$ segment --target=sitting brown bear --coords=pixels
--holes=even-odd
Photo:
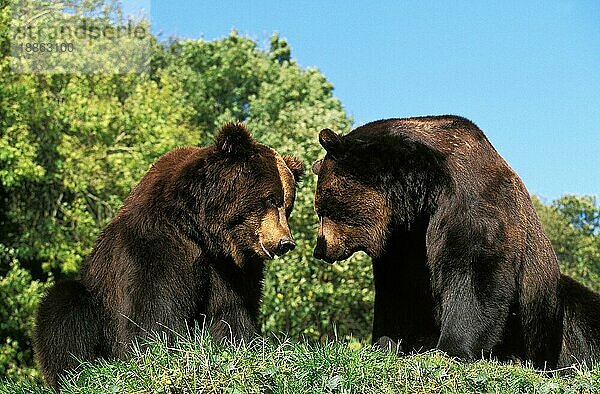
[[[523,183],[496,151],[479,128],[466,119],[454,116],[382,120],[364,125],[341,137],[325,128],[318,137],[328,154],[313,165],[313,172],[319,176],[314,205],[320,221],[315,257],[331,262],[345,259],[360,249],[373,257],[375,288],[373,342],[385,337],[401,341],[402,348],[407,351],[437,347],[451,355],[473,360],[489,353],[501,358],[517,357],[533,361],[536,367],[553,367],[577,361],[591,361],[598,358],[600,347],[600,296],[561,274],[554,251],[542,228]]]
[[[258,330],[257,317],[262,287],[264,260],[283,254],[295,247],[287,222],[295,200],[295,185],[304,169],[302,163],[294,157],[282,157],[272,149],[254,141],[244,125],[230,123],[221,128],[212,146],[201,148],[192,147],[176,149],[164,155],[154,164],[127,198],[116,216],[100,235],[92,252],[80,269],[80,279],[60,282],[42,299],[37,316],[34,343],[35,352],[46,381],[57,388],[59,374],[78,365],[78,360],[91,360],[101,357],[124,357],[135,338],[143,338],[154,332],[183,333],[197,321],[209,323],[213,338],[231,337],[248,341]]]

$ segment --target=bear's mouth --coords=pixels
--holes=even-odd
[[[354,255],[354,254],[364,250],[360,246],[356,246],[350,249],[347,249],[341,252],[339,256],[334,260],[336,261],[343,261],[348,259]]]
[[[349,259],[353,254],[362,250],[360,247],[355,247],[351,249],[345,249],[337,252],[333,252],[333,253],[325,251],[322,253],[315,252],[317,253],[313,256],[318,259],[331,264]]]
[[[261,248],[264,253],[269,259],[273,259],[274,257],[274,255],[267,250],[263,243],[262,239],[259,236],[259,243],[261,247]]]

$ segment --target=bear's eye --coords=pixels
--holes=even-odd
[[[269,207],[276,208],[278,207],[277,200],[275,196],[269,196],[266,200],[266,205]]]

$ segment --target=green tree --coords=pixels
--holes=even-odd
[[[189,118],[191,110],[182,103],[179,83],[167,76],[158,83],[143,75],[131,76],[74,75],[67,78],[48,76],[24,76],[16,79],[2,101],[14,103],[6,111],[13,111],[2,119],[11,123],[0,130],[3,140],[0,173],[7,215],[1,241],[19,250],[20,258],[34,264],[41,264],[45,271],[53,269],[67,273],[74,272],[91,247],[98,232],[113,216],[125,195],[158,156],[176,146],[194,144],[199,140],[197,132],[190,127]]]
[[[600,209],[594,197],[588,196],[572,196],[566,195],[555,201],[550,205],[544,205],[538,198],[534,198],[534,205],[539,215],[545,230],[551,241],[560,263],[562,271],[595,290],[600,292]]]
[[[43,283],[33,280],[29,272],[21,267],[15,256],[14,250],[8,249],[0,244],[0,263],[9,266],[9,271],[4,275],[0,276],[0,375],[15,378],[39,379],[39,372],[33,367],[32,358],[33,360],[31,339],[35,309],[43,292],[53,281]]]

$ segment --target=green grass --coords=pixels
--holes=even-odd
[[[246,345],[228,346],[216,344],[204,336],[196,341],[182,340],[170,348],[161,341],[154,341],[142,350],[137,349],[129,360],[123,361],[103,361],[83,365],[80,371],[67,377],[62,389],[64,393],[312,393],[468,393],[476,392],[497,393],[600,393],[600,364],[592,368],[574,368],[568,376],[560,377],[542,373],[526,367],[488,361],[462,363],[435,352],[403,357],[398,357],[389,352],[356,343],[339,342],[326,344],[295,343],[288,340],[258,340]],[[49,389],[29,383],[0,382],[0,393],[52,393]]]

